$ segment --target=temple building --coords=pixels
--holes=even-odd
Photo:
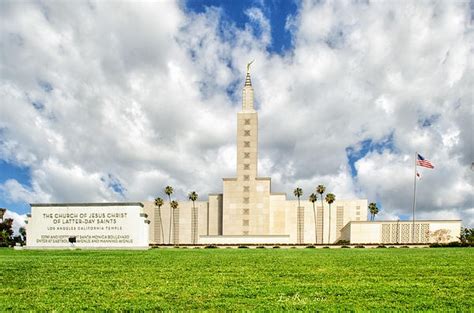
[[[368,200],[364,199],[337,200],[330,205],[318,199],[314,204],[307,200],[288,200],[285,193],[271,191],[271,177],[258,177],[258,114],[254,106],[254,92],[249,71],[249,63],[242,93],[242,109],[237,114],[237,154],[236,177],[223,178],[223,193],[209,194],[207,201],[178,201],[178,208],[172,209],[168,200],[160,207],[155,206],[154,201],[127,203],[31,204],[32,211],[27,221],[27,247],[63,247],[73,242],[79,247],[143,247],[149,244],[170,244],[175,245],[208,244],[332,244],[342,240],[353,243],[426,243],[434,241],[455,241],[460,233],[462,221],[382,221],[368,222]]]
[[[153,202],[144,202],[144,209],[152,222],[150,230],[150,243],[161,244],[186,244],[190,243],[213,244],[305,244],[313,243],[324,244],[335,243],[341,240],[351,241],[351,237],[361,239],[357,242],[374,243],[382,242],[382,229],[386,232],[386,224],[391,222],[368,222],[368,199],[336,200],[331,206],[318,200],[314,204],[305,199],[300,201],[300,207],[297,200],[288,200],[285,193],[271,191],[271,177],[258,177],[258,114],[254,106],[254,92],[248,67],[242,94],[242,109],[237,114],[237,154],[236,177],[223,178],[223,193],[209,195],[208,201],[195,201],[196,213],[192,214],[193,202],[179,202],[179,209],[171,210],[168,203],[162,206],[159,213]],[[415,232],[413,236],[411,222],[398,223],[400,229],[398,242],[430,242],[430,232],[446,228],[453,238],[459,236],[461,221],[452,221],[448,223],[434,224],[430,227],[430,220],[415,223]],[[359,225],[380,225],[376,228]]]

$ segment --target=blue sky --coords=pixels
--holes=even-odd
[[[31,180],[29,168],[21,167],[15,165],[8,162],[4,160],[0,160],[0,183],[2,184],[11,179],[17,180],[21,184],[27,187],[31,187]],[[29,212],[29,206],[27,202],[21,201],[18,202],[9,200],[0,194],[0,207],[4,207],[15,211],[21,214]]]
[[[239,108],[246,63],[253,59],[252,79],[259,116],[259,175],[272,177],[272,190],[287,193],[291,199],[294,187],[303,187],[305,197],[319,184],[323,184],[340,199],[363,198],[377,202],[381,208],[380,219],[406,218],[410,216],[413,181],[413,155],[416,150],[435,164],[435,170],[422,170],[417,207],[420,218],[463,218],[468,225],[474,223],[472,191],[472,115],[471,78],[472,10],[467,2],[276,1],[167,1],[130,3],[104,2],[2,2],[0,36],[2,43],[0,86],[0,205],[20,214],[28,212],[28,202],[143,201],[161,194],[163,185],[173,184],[178,200],[194,189],[202,196],[222,190],[221,178],[235,175],[235,114]]]
[[[253,23],[245,13],[248,8],[255,7],[261,9],[265,17],[270,21],[271,27],[271,37],[272,41],[267,50],[272,53],[282,54],[292,49],[292,35],[290,31],[287,27],[287,19],[296,15],[300,1],[294,0],[247,1],[224,1],[220,0],[211,1],[189,0],[184,2],[185,9],[197,13],[203,13],[211,7],[219,8],[223,13],[223,18],[221,22],[221,27],[225,27],[226,23],[231,23],[242,29],[248,24]],[[255,27],[256,34],[258,37],[259,28]]]

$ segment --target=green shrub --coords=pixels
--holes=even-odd
[[[431,248],[450,247],[467,247],[474,246],[473,244],[470,244],[466,242],[462,242],[454,241],[455,242],[443,243],[432,243],[428,246]]]
[[[250,247],[243,245],[239,245],[238,248],[241,249],[247,249]]]
[[[313,245],[309,245],[304,248],[309,248],[313,249],[316,247]]]
[[[206,244],[205,249],[214,249],[219,248],[215,245],[211,245],[213,244],[209,245],[207,245]]]
[[[350,246],[344,245],[342,245],[341,248],[350,248]]]
[[[357,245],[353,248],[365,248],[365,246],[363,245]]]
[[[346,245],[350,244],[350,241],[348,240],[340,240],[336,242],[336,245]]]
[[[377,248],[388,248],[384,245],[378,245]]]
[[[273,246],[273,249],[279,249],[281,247],[279,246],[275,245],[277,246]]]
[[[462,228],[461,232],[461,236],[459,237],[460,241],[464,244],[467,244],[472,247],[473,245],[474,247],[474,228]]]
[[[265,246],[262,245],[260,246],[255,247],[258,249],[265,249]]]

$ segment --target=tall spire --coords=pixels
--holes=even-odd
[[[250,68],[251,64],[255,61],[253,60],[247,64],[247,71],[246,75],[245,86],[252,86],[251,82],[250,73]]]
[[[250,65],[255,61],[253,60],[247,64],[247,70],[245,84],[243,89],[242,106],[243,111],[254,111],[253,100],[253,89],[250,76]]]
[[[250,74],[248,71],[246,75],[245,86],[250,86],[250,87],[252,86],[251,81]]]

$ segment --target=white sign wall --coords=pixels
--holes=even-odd
[[[27,247],[101,247],[105,248],[140,247],[148,247],[148,224],[142,210],[142,204],[88,204],[54,205],[49,206],[43,205],[32,205],[32,211],[26,228],[27,232]],[[75,237],[75,243],[70,243],[71,237]]]

